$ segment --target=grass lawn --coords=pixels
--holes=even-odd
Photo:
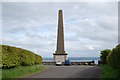
[[[118,69],[113,69],[110,65],[106,64],[105,65],[101,65],[102,69],[102,73],[101,77],[104,78],[118,78],[119,76],[119,74]]]
[[[17,78],[24,77],[31,74],[39,72],[45,70],[45,67],[42,65],[35,65],[33,66],[21,66],[11,69],[3,69],[2,72],[2,78]]]

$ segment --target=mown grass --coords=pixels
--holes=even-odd
[[[2,72],[2,78],[19,78],[27,76],[31,74],[45,70],[45,67],[42,65],[35,65],[33,66],[20,66],[15,68],[9,69],[3,69]]]
[[[102,69],[102,72],[101,77],[104,78],[119,78],[119,70],[117,69],[112,68],[110,65],[106,64],[105,65],[101,65]]]

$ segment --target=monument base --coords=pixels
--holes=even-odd
[[[67,54],[53,54],[54,58],[54,62],[61,61],[61,62],[65,62],[66,59],[67,61]]]

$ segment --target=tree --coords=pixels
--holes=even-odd
[[[113,49],[111,53],[108,57],[108,62],[112,67],[116,68],[120,68],[120,44],[119,44],[114,48]]]
[[[102,55],[100,56],[101,62],[102,64],[106,64],[107,62],[107,57],[111,52],[111,50],[109,49],[104,49],[106,50],[102,50],[100,54]]]

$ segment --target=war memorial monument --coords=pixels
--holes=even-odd
[[[64,30],[63,21],[63,17],[62,10],[59,10],[58,13],[58,25],[57,38],[57,45],[55,53],[53,53],[54,60],[55,62],[58,61],[65,62],[65,61],[67,58],[67,53],[65,52],[64,45]]]
[[[57,37],[57,41],[56,50],[53,54],[53,61],[48,61],[50,62],[45,61],[41,62],[45,65],[55,65],[57,61],[58,63],[59,61],[63,63],[67,60],[68,60],[68,56],[66,55],[68,55],[65,50],[64,45],[64,32],[63,19],[63,11],[60,9],[58,12],[58,24]],[[88,61],[82,62],[78,61],[80,62],[76,61],[78,62],[75,61],[70,63],[72,64],[70,65],[94,65],[94,61]]]

